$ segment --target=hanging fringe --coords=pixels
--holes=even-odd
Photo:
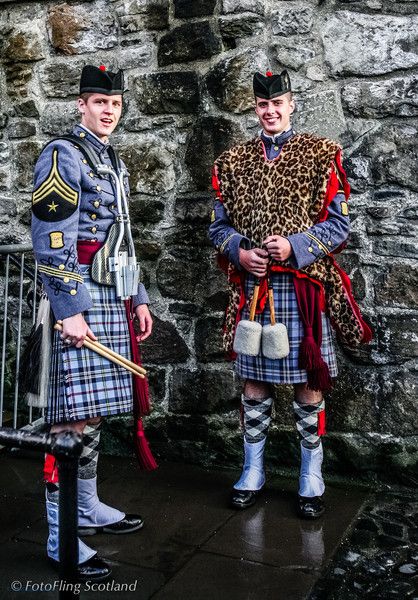
[[[142,416],[149,414],[150,410],[149,391],[148,380],[133,376],[133,403],[134,425],[134,446],[139,466],[145,470],[154,470],[158,466],[153,456],[147,440],[145,436],[142,420]],[[137,340],[134,329],[131,306],[131,300],[125,300],[125,306],[131,345],[132,361],[142,367],[141,358]]]
[[[153,456],[148,444],[143,427],[142,418],[135,418],[135,450],[138,462],[143,469],[148,471],[155,470],[158,466]]]
[[[23,390],[27,392],[26,401],[29,406],[44,408],[47,406],[47,397],[49,381],[50,362],[52,345],[51,340],[52,325],[50,303],[46,295],[44,294],[40,298],[36,322],[30,334],[24,351],[21,357],[19,378],[19,382]]]
[[[320,360],[320,364],[315,367],[311,370],[307,371],[308,381],[307,388],[315,391],[320,391],[325,392],[331,390],[333,386],[332,381],[327,363],[321,358]]]
[[[312,328],[305,327],[305,335],[302,340],[300,345],[299,352],[299,368],[309,371],[315,368],[315,364],[316,365],[320,364],[321,356],[321,352],[313,336],[312,332]]]
[[[40,369],[40,363],[42,355],[41,348],[42,348],[43,328],[43,322],[38,325],[34,324],[29,335],[25,348],[21,356],[20,362],[19,385],[23,392],[29,392],[33,394],[37,394],[39,389]]]

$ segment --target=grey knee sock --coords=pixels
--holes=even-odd
[[[97,449],[100,439],[100,423],[93,425],[86,425],[83,434],[83,443],[84,445],[82,453],[80,457],[78,473],[78,477],[81,479],[91,479],[95,477],[97,473],[97,465],[99,452]]]
[[[262,441],[266,437],[270,423],[272,410],[273,398],[255,399],[249,398],[242,394],[243,419],[245,434],[245,440],[249,443],[254,443]]]
[[[319,403],[315,404],[300,404],[295,401],[293,403],[293,407],[297,430],[301,438],[301,444],[308,449],[313,449],[318,447],[321,440],[320,435],[318,432],[318,416],[320,412],[325,410],[325,400],[323,400]]]

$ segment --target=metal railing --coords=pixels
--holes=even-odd
[[[60,586],[59,596],[60,600],[81,597],[74,584],[77,580],[78,550],[77,529],[78,525],[77,482],[78,461],[82,450],[82,437],[72,432],[65,432],[58,434],[49,434],[42,431],[44,423],[44,410],[26,406],[24,395],[19,388],[20,358],[26,329],[28,334],[36,321],[37,305],[40,282],[37,271],[37,264],[34,258],[32,244],[0,246],[0,294],[2,291],[2,316],[0,386],[0,448],[23,449],[46,452],[54,455],[57,460],[60,490],[59,497],[59,577],[66,585]],[[35,421],[33,411],[38,411]],[[3,427],[7,423],[12,427]]]
[[[5,425],[11,426],[15,429],[24,427],[30,429],[35,428],[43,423],[44,409],[35,409],[31,406],[26,406],[23,395],[19,387],[20,359],[25,328],[29,328],[35,323],[37,307],[37,291],[39,283],[37,271],[37,264],[33,257],[32,244],[23,245],[6,245],[0,246],[0,291],[2,291],[2,318],[0,382],[0,426]]]
[[[78,543],[77,531],[78,523],[77,494],[77,480],[78,462],[83,446],[81,435],[69,431],[56,434],[38,433],[10,428],[0,427],[0,444],[7,447],[26,449],[50,453],[56,457],[57,461],[60,491],[59,496],[59,578],[64,585],[59,587],[59,600],[65,600],[80,597],[77,587]]]

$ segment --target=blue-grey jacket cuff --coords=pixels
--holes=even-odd
[[[138,305],[145,304],[150,304],[149,296],[148,295],[143,284],[141,282],[138,287],[138,293],[132,297],[133,307],[134,310]]]
[[[87,289],[82,285],[78,287],[77,296],[73,296],[65,294],[66,298],[63,298],[63,294],[60,294],[59,297],[52,295],[54,294],[48,296],[51,304],[51,308],[54,314],[55,320],[62,320],[91,309],[94,306],[90,295]]]
[[[242,266],[240,265],[239,252],[240,248],[249,249],[251,248],[251,243],[249,239],[244,236],[238,234],[233,237],[230,242],[228,252],[228,258],[238,269],[242,270]]]
[[[309,244],[307,244],[306,240],[306,236],[302,233],[299,233],[290,235],[286,238],[291,245],[292,249],[292,254],[288,259],[291,266],[296,269],[300,269],[305,267],[311,264],[315,261],[316,257],[314,254],[308,251]]]

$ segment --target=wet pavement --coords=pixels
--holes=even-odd
[[[353,524],[351,534],[342,544],[331,563],[315,586],[309,600],[356,600],[362,598],[384,600],[395,600],[418,599],[418,491],[403,489],[402,491],[380,492],[370,495],[362,511]]]
[[[369,492],[328,485],[326,494],[327,514],[313,523],[301,521],[295,515],[295,480],[272,478],[255,506],[243,512],[232,511],[227,504],[228,493],[239,473],[228,471],[210,471],[194,466],[177,463],[163,463],[152,473],[140,472],[130,459],[101,456],[99,463],[99,489],[102,500],[128,512],[139,512],[145,520],[145,528],[139,532],[125,536],[99,535],[84,539],[112,564],[113,574],[106,587],[98,591],[87,589],[81,592],[81,597],[152,600],[224,600],[295,600],[311,598],[315,600],[358,598],[354,581],[364,584],[376,564],[391,572],[391,583],[408,583],[407,598],[414,597],[410,590],[416,579],[414,574],[399,573],[399,568],[416,570],[417,550],[416,537],[417,515],[413,498],[394,497],[380,510]],[[57,576],[46,561],[44,545],[47,533],[44,510],[41,460],[36,455],[0,454],[0,600],[58,598],[57,592],[49,591],[53,585],[58,586]],[[382,554],[378,556],[363,554],[362,547],[365,543],[382,544]],[[360,568],[365,574],[362,580],[354,577]],[[348,547],[348,536],[357,536]],[[393,500],[400,505],[393,510]],[[367,593],[379,588],[371,586]]]

